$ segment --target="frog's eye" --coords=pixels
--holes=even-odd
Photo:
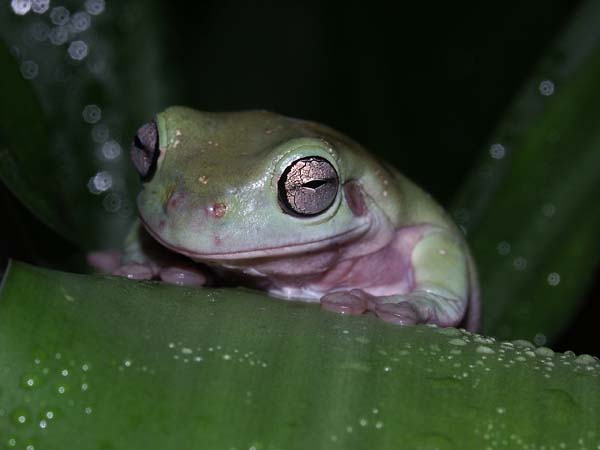
[[[133,163],[143,180],[148,180],[152,176],[156,166],[156,162],[160,153],[159,148],[159,139],[158,130],[155,121],[152,121],[139,128],[133,141],[130,152]]]
[[[325,158],[316,157],[304,157],[293,162],[285,169],[278,182],[279,200],[285,212],[301,216],[313,216],[324,212],[333,204],[338,191],[339,179],[335,168]]]

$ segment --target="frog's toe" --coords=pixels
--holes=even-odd
[[[129,279],[136,280],[148,280],[153,278],[154,274],[152,268],[148,265],[136,263],[129,263],[121,266],[117,269],[112,272],[113,276],[114,275],[125,277]]]
[[[200,270],[188,267],[176,266],[172,266],[161,269],[159,276],[162,281],[172,284],[188,286],[201,286],[206,284],[207,278]]]
[[[419,320],[418,314],[415,308],[409,302],[402,302],[398,303],[379,303],[375,304],[373,310],[378,317],[383,321],[403,326],[416,324]]]
[[[321,306],[323,309],[344,314],[357,315],[364,313],[367,309],[367,300],[362,294],[362,292],[357,290],[353,290],[351,291],[345,291],[335,292],[327,294],[321,298]]]

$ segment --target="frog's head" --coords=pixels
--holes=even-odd
[[[263,111],[252,111],[232,113],[205,113],[181,107],[171,107],[138,130],[131,152],[133,162],[142,178],[143,189],[138,198],[138,205],[142,222],[153,236],[167,247],[200,261],[236,260],[310,252],[337,245],[356,238],[369,228],[368,204],[357,181],[366,167],[363,151],[352,148],[357,145],[329,128]]]

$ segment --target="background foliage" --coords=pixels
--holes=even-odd
[[[397,166],[446,205],[469,239],[478,262],[484,294],[484,333],[504,339],[526,339],[561,350],[599,354],[596,268],[600,251],[600,211],[593,207],[600,191],[600,7],[597,2],[563,1],[441,6],[405,5],[401,17],[375,4],[346,2],[342,9],[328,2],[242,4],[234,1],[174,2],[67,0],[59,5],[42,1],[17,0],[0,4],[0,180],[0,205],[6,213],[0,222],[2,266],[10,256],[38,265],[85,273],[85,251],[119,247],[134,215],[138,183],[127,157],[129,141],[137,127],[169,104],[184,104],[206,110],[263,108],[327,123],[348,134]],[[46,271],[16,263],[3,287],[1,338],[11,345],[0,346],[0,361],[41,351],[49,362],[55,347],[73,353],[72,367],[86,350],[122,337],[119,351],[98,347],[94,363],[101,368],[97,382],[115,401],[96,420],[111,420],[123,399],[130,399],[129,422],[143,430],[158,423],[169,426],[161,417],[139,416],[149,408],[142,392],[157,389],[145,372],[111,386],[99,380],[142,347],[157,352],[151,362],[166,378],[172,370],[169,351],[159,348],[167,323],[183,325],[182,338],[203,346],[211,332],[222,331],[222,343],[254,338],[253,347],[280,363],[306,367],[306,374],[336,375],[348,368],[359,371],[386,361],[397,337],[418,350],[389,382],[383,379],[380,393],[397,399],[407,395],[399,386],[416,385],[415,404],[426,408],[411,418],[426,416],[443,403],[450,408],[438,434],[418,434],[420,424],[403,424],[415,432],[415,446],[452,448],[453,443],[442,431],[489,414],[491,424],[514,430],[526,443],[555,442],[562,434],[576,443],[581,430],[592,430],[599,411],[583,394],[597,389],[597,361],[590,356],[556,355],[548,349],[495,344],[493,338],[439,334],[427,329],[390,330],[362,317],[345,330],[370,336],[361,351],[344,337],[330,334],[332,318],[298,305],[292,317],[307,315],[316,349],[331,341],[331,362],[311,363],[317,355],[303,339],[293,339],[285,352],[274,348],[258,315],[247,322],[209,320],[199,333],[185,312],[191,296],[200,319],[214,296],[225,299],[221,317],[234,317],[236,300],[266,302],[273,341],[286,326],[285,305],[242,292],[180,291],[151,284],[134,287],[126,282]],[[49,387],[24,394],[8,389],[17,432],[21,418],[30,421],[33,411],[20,411],[19,400],[45,409],[51,391],[63,385],[49,375]],[[449,368],[472,367],[496,352],[489,399],[475,391],[483,377],[470,384]],[[180,387],[164,397],[158,415],[206,398],[207,393],[183,376]],[[214,414],[214,408],[231,408],[238,400],[217,396],[197,416],[212,434],[222,432],[224,414]],[[445,404],[415,381],[430,365],[454,359],[457,365],[433,369],[433,383],[450,392]],[[250,372],[232,375],[220,363],[210,366],[203,379],[226,373],[225,382],[242,384],[253,379]],[[308,423],[289,417],[284,433],[269,442],[287,442]],[[402,437],[401,427],[395,433],[369,434],[364,441],[384,445]],[[15,374],[8,367],[3,374],[5,386],[23,375],[40,382],[48,374]],[[95,314],[120,323],[113,331],[85,315],[97,307]],[[233,434],[244,437],[256,435],[270,418],[262,417],[254,426]],[[299,371],[269,372],[275,381],[289,374],[291,386],[302,381]],[[92,410],[100,405],[73,394],[70,405]],[[25,332],[30,325],[44,330],[44,344]],[[323,392],[317,389],[304,406],[318,408]],[[456,353],[451,338],[464,339],[465,351]],[[349,420],[343,414],[326,423],[341,427]],[[563,364],[548,383],[539,375]],[[479,431],[469,443],[476,449],[486,435]],[[142,388],[123,398],[116,394],[135,385]],[[169,308],[158,300],[167,293],[176,306]],[[541,403],[560,421],[533,409]],[[362,410],[367,399],[357,396],[354,412]],[[330,410],[341,414],[347,407],[333,401]],[[519,414],[498,420],[507,406]],[[364,386],[354,372],[347,386]],[[388,408],[388,421],[405,410]],[[135,337],[136,330],[147,336],[142,346]],[[143,327],[135,325],[136,316],[145,316]],[[180,399],[187,386],[196,394]],[[126,303],[128,314],[113,316]],[[46,291],[48,304],[39,303],[42,291]],[[535,358],[513,371],[509,366]],[[321,433],[311,445],[331,437]],[[539,434],[542,429],[555,430],[557,435]],[[465,396],[474,396],[471,404],[460,403]],[[348,359],[333,357],[341,348]],[[98,289],[82,303],[73,302]],[[110,449],[110,439],[97,444]],[[56,432],[57,444],[67,435]],[[505,384],[516,373],[518,382]]]

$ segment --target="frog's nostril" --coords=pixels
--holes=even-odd
[[[156,122],[152,121],[139,128],[132,144],[130,153],[132,161],[138,172],[144,181],[148,181],[152,176],[156,168],[156,163],[160,153],[159,146],[159,137]]]

